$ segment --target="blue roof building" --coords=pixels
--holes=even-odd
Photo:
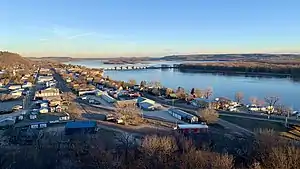
[[[96,121],[74,121],[70,122],[67,122],[65,126],[65,134],[68,134],[79,133],[77,132],[82,133],[95,133],[97,129],[97,125]]]

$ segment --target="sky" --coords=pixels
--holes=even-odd
[[[6,50],[19,53],[24,56],[33,57],[56,56],[81,57],[95,57],[160,56],[182,54],[213,53],[296,53],[300,52],[300,0],[294,0],[177,0],[47,0],[1,0],[0,11],[0,18],[1,22],[0,29],[0,50]]]

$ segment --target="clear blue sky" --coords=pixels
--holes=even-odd
[[[173,54],[206,53],[248,53],[255,52],[259,53],[272,52],[300,52],[300,0],[172,0],[5,0],[1,0],[1,12],[0,17],[1,21],[0,32],[0,50],[7,50],[20,53],[26,56],[94,56],[104,57],[127,56],[157,56]]]

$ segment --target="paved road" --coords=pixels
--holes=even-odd
[[[236,115],[230,114],[220,114],[223,116],[235,117],[242,118],[250,119],[254,120],[258,120],[271,122],[284,123],[285,123],[285,120],[280,119],[280,120],[275,119],[271,119],[265,118],[255,117],[245,116],[237,114]],[[298,125],[300,124],[298,120],[296,121],[294,121],[290,119],[287,120],[288,124]]]
[[[239,117],[254,118],[267,121],[286,122],[285,121],[286,117],[282,116],[270,115],[269,116],[265,114],[260,114],[254,113],[256,114],[250,113],[240,113],[226,112],[222,112],[224,111],[218,113],[222,115],[226,116],[224,115],[229,115]],[[288,122],[291,124],[300,124],[300,119],[297,119],[293,116],[288,118]]]

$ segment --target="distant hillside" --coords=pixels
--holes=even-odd
[[[166,60],[187,60],[191,61],[200,60],[223,60],[227,61],[234,60],[266,60],[270,59],[281,60],[287,60],[291,59],[300,58],[300,55],[294,54],[196,54],[194,55],[175,55],[162,57],[161,59]]]
[[[32,61],[26,58],[24,58],[18,54],[17,53],[13,53],[5,51],[0,51],[0,66],[9,67],[11,67],[15,65],[20,65],[26,67],[27,67],[32,65]]]
[[[285,60],[296,59],[300,58],[300,55],[296,54],[258,54],[252,53],[254,54],[206,54],[186,55],[179,55],[165,56],[160,59],[165,60],[187,60],[191,61],[200,60],[226,60],[224,61],[244,60],[251,61],[251,60],[255,61],[260,60],[270,60],[268,59],[277,60]]]
[[[37,61],[47,60],[52,61],[65,62],[74,60],[74,58],[70,57],[27,57],[32,60]]]
[[[49,57],[35,58],[31,58],[29,59],[36,60],[47,60],[61,62],[75,61],[82,60],[104,60],[106,64],[114,64],[138,63],[142,61],[155,61],[159,60],[176,61],[268,61],[280,61],[295,60],[300,60],[300,54],[258,54],[252,53],[254,54],[202,54],[180,55],[174,55],[159,57],[128,57],[106,58],[97,58],[93,57],[93,58],[84,57],[80,58],[66,57]]]

